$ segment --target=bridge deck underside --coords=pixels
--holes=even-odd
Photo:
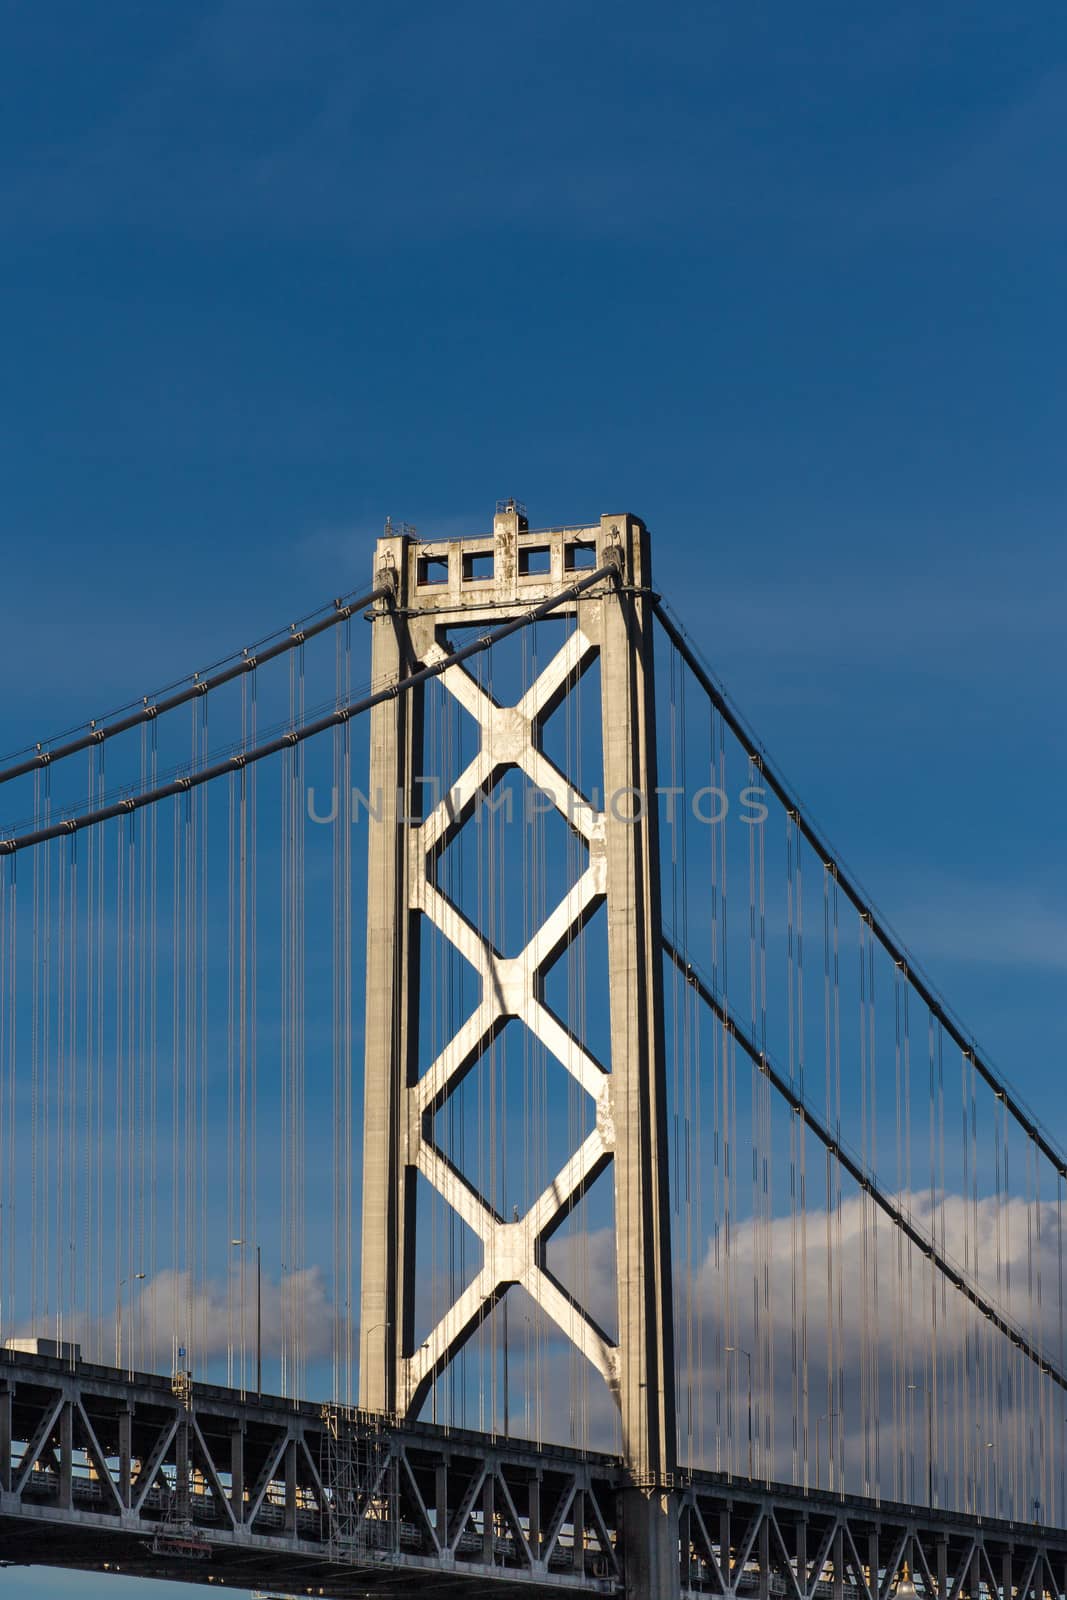
[[[405,1573],[420,1593],[464,1596],[521,1589],[525,1594],[624,1593],[626,1560],[625,1505],[633,1490],[615,1459],[420,1425],[402,1425],[203,1385],[176,1395],[167,1379],[5,1353],[0,1366],[0,1559],[253,1588],[352,1596],[403,1591]],[[889,1600],[907,1563],[922,1595],[942,1600],[1014,1600],[1067,1594],[1067,1535],[1033,1527],[738,1482],[703,1474],[674,1486],[683,1595],[784,1596],[788,1600]]]

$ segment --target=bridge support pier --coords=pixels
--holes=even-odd
[[[12,1409],[12,1395],[10,1385],[4,1383],[0,1388],[0,1492],[9,1492],[11,1488]]]
[[[628,1488],[620,1496],[620,1518],[625,1577],[625,1600],[676,1600],[680,1592],[679,1519],[677,1497],[670,1491],[647,1492],[638,1488]]]

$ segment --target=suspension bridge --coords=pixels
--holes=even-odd
[[[186,679],[6,758],[0,769],[0,1559],[304,1594],[723,1596],[825,1600],[1039,1600],[1067,1594],[1067,1349],[1064,1298],[1064,1155],[918,965],[793,795],[652,580],[650,535],[633,515],[539,532],[507,501],[488,535],[435,542],[387,524],[368,587]]]

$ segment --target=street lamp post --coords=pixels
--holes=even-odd
[[[116,1293],[116,1345],[115,1366],[119,1369],[122,1365],[122,1343],[123,1289],[130,1282],[143,1281],[147,1275],[143,1272],[137,1272],[130,1277],[121,1279],[117,1284]]]
[[[832,1410],[828,1413],[820,1414],[816,1419],[816,1490],[820,1490],[821,1484],[821,1423],[824,1419],[830,1424],[839,1414],[837,1410]],[[830,1429],[828,1425],[828,1444],[831,1439]],[[828,1489],[834,1486],[828,1482]]]
[[[262,1396],[262,1320],[261,1267],[261,1246],[258,1242],[254,1244],[256,1254],[257,1280],[256,1307],[256,1385],[257,1395]],[[238,1238],[231,1240],[231,1245],[234,1247],[253,1248],[252,1242]]]
[[[932,1510],[933,1506],[933,1422],[932,1393],[928,1388],[914,1384],[907,1384],[909,1391],[924,1394],[927,1400],[927,1416],[928,1426],[927,1430],[928,1500],[928,1508]]]
[[[752,1360],[750,1352],[742,1347],[726,1346],[726,1353],[743,1355],[748,1363],[748,1479],[752,1481],[754,1476],[753,1463],[753,1434],[752,1411]]]

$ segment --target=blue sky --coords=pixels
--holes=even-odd
[[[1062,1134],[1067,853],[1063,837],[1064,520],[1067,18],[1059,4],[787,4],[533,7],[250,3],[80,6],[45,2],[2,7],[0,213],[4,361],[0,427],[2,586],[0,747],[48,734],[221,655],[361,581],[387,512],[431,533],[484,528],[497,496],[518,494],[540,525],[635,509],[656,532],[657,579],[824,827],[1004,1069]],[[88,1583],[38,1576],[36,1594],[91,1593]]]

